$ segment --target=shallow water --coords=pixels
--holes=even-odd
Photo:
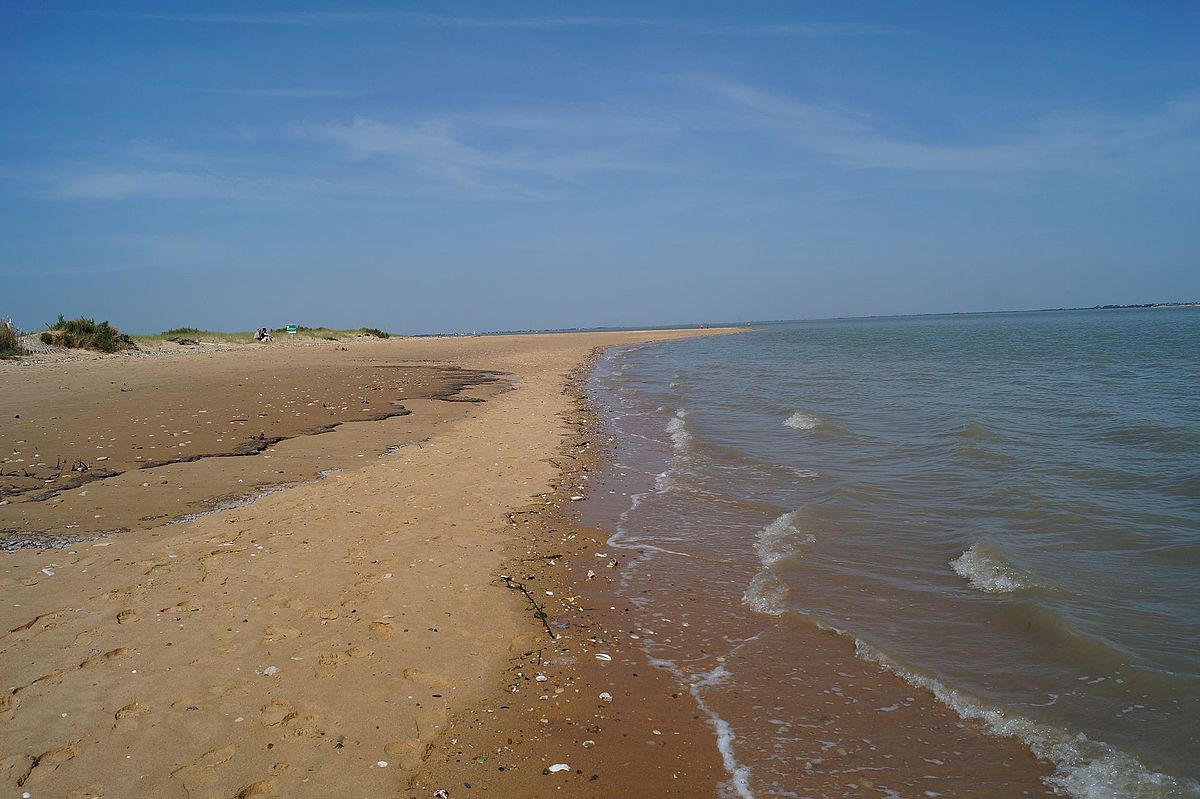
[[[610,475],[627,501],[606,521],[619,531],[613,543],[646,553],[625,584],[637,604],[658,550],[683,554],[731,602],[767,617],[803,616],[844,631],[858,639],[860,654],[933,691],[960,714],[979,718],[998,733],[1014,735],[1058,766],[1053,786],[1074,796],[1199,796],[1200,738],[1200,394],[1200,309],[1158,309],[865,319],[769,325],[748,333],[613,351],[598,364],[590,391],[618,443]],[[777,741],[776,777],[786,782],[786,745]]]

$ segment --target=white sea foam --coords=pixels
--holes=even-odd
[[[687,415],[687,411],[683,407],[676,410],[675,415],[668,423],[666,429],[670,436],[676,453],[686,452],[688,446],[691,440],[691,433],[687,430],[685,419]]]
[[[814,414],[801,410],[797,410],[783,422],[784,425],[797,430],[812,430],[816,428],[820,425],[820,419]]]
[[[727,680],[731,675],[723,665],[719,665],[709,672],[685,677],[676,662],[648,656],[651,666],[666,668],[671,671],[679,682],[690,686],[690,692],[700,710],[705,713],[715,732],[717,747],[726,770],[730,775],[730,779],[718,787],[721,796],[736,796],[742,799],[757,799],[749,784],[750,768],[737,761],[734,746],[736,736],[731,725],[710,707],[699,694],[702,689],[715,686]]]
[[[743,596],[743,601],[755,611],[764,615],[777,616],[783,615],[787,611],[786,599],[790,593],[790,589],[785,582],[769,571],[764,570],[760,572],[752,579]]]
[[[982,542],[976,542],[958,557],[949,563],[953,570],[968,581],[971,587],[986,593],[1009,593],[1028,587],[1027,579],[997,552]]]
[[[790,588],[781,578],[772,572],[771,566],[802,551],[802,547],[816,542],[815,536],[800,529],[798,523],[800,511],[793,511],[781,515],[759,532],[754,547],[764,568],[751,581],[743,596],[743,602],[759,613],[778,617],[786,612]]]
[[[1181,799],[1185,797],[1200,797],[1200,785],[1193,781],[1184,782],[1167,775],[1151,771],[1134,757],[1104,742],[1091,740],[1082,733],[1070,734],[1054,726],[1035,722],[994,706],[963,692],[946,686],[938,680],[912,671],[898,664],[878,650],[856,639],[856,654],[862,659],[877,663],[913,685],[927,690],[963,718],[979,721],[993,734],[1018,739],[1038,757],[1054,764],[1057,770],[1044,780],[1054,789],[1076,799]]]
[[[769,567],[781,560],[798,553],[802,545],[815,543],[816,539],[812,534],[802,531],[798,526],[799,511],[793,511],[780,516],[759,532],[754,548],[764,567]]]

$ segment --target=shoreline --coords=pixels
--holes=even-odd
[[[0,663],[12,681],[0,701],[0,732],[9,753],[0,769],[13,786],[57,786],[63,795],[117,795],[154,786],[161,796],[314,795],[347,785],[381,796],[471,795],[718,795],[719,789],[752,796],[735,713],[704,693],[720,679],[725,666],[693,674],[648,649],[646,623],[616,584],[642,553],[608,545],[613,532],[581,520],[582,497],[600,495],[615,448],[585,388],[596,358],[605,348],[647,341],[628,334],[577,339],[460,346],[440,354],[464,368],[501,369],[519,388],[489,394],[485,402],[428,402],[427,413],[362,423],[377,450],[382,427],[426,420],[410,443],[319,481],[289,485],[184,524],[160,525],[47,550],[8,552],[0,586],[8,598],[54,588],[39,601],[18,601],[0,610]],[[1004,749],[1000,772],[1033,755],[980,732],[968,748],[982,758]],[[695,585],[682,585],[659,609],[679,619],[710,601]],[[843,670],[848,642],[808,624],[800,640],[829,651]],[[914,693],[899,677],[876,668],[876,677],[897,695]],[[827,692],[831,670],[815,663],[812,690]],[[971,727],[937,704],[956,739]],[[906,729],[888,742],[898,752],[915,751]],[[178,742],[163,751],[139,751],[165,733]],[[728,660],[729,672],[764,666],[752,658]],[[338,441],[335,434],[303,437],[326,446]],[[873,670],[850,651],[849,660],[864,673]],[[755,640],[774,623],[760,618]]]
[[[760,565],[716,559],[622,541],[617,516],[624,517],[622,501],[639,502],[611,467],[616,445],[604,448],[605,460],[592,472],[594,498],[581,503],[588,524],[603,523],[601,545],[633,575],[618,594],[612,584],[606,596],[617,605],[633,600],[644,612],[605,619],[609,636],[626,639],[632,661],[669,673],[675,691],[691,695],[694,716],[708,732],[707,751],[718,758],[722,769],[704,793],[749,797],[801,791],[832,795],[855,795],[861,791],[929,791],[931,786],[948,795],[1050,795],[1051,764],[1038,759],[1023,742],[993,734],[976,719],[963,719],[926,689],[913,686],[881,664],[859,656],[857,638],[825,628],[815,619],[790,615],[782,619],[748,611],[740,597]],[[747,737],[748,704],[760,707],[776,706],[774,715],[797,727],[813,730],[810,752],[797,752],[790,776],[780,785],[755,776],[763,764],[781,754]],[[714,637],[732,647],[724,656],[703,653],[714,640],[694,632],[706,625],[724,631]],[[640,575],[646,556],[666,560],[655,569],[662,577]],[[602,427],[599,408],[589,408],[595,436],[616,433]],[[865,716],[861,701],[889,710],[886,720]],[[848,741],[831,752],[821,740],[831,739]],[[603,497],[606,484],[627,500]],[[716,597],[726,582],[730,584],[729,597]],[[926,776],[937,762],[937,778]],[[732,612],[733,624],[720,618]]]
[[[53,548],[3,553],[0,666],[7,679],[0,700],[1,780],[37,796],[227,796],[322,795],[350,788],[365,795],[411,796],[426,757],[451,715],[485,697],[495,675],[505,673],[509,649],[531,621],[524,599],[494,582],[502,561],[515,548],[503,514],[560,483],[552,462],[570,405],[562,393],[562,375],[598,345],[672,336],[660,332],[404,342],[351,349],[351,355],[384,354],[504,371],[519,387],[479,403],[428,402],[429,410],[411,444],[367,460],[364,443],[378,450],[381,426],[417,424],[421,413],[366,424],[366,441],[310,435],[326,456],[364,457],[355,467],[186,524],[154,526]],[[138,363],[160,362],[192,395],[198,387],[191,366],[209,359],[161,359],[88,361],[98,386]],[[81,490],[115,508],[137,504],[98,481]],[[187,473],[203,461],[162,467]]]
[[[505,583],[527,596],[528,633],[514,640],[508,667],[486,698],[455,717],[439,745],[429,753],[430,771],[417,787],[490,792],[500,796],[536,796],[552,790],[571,796],[715,796],[728,777],[708,721],[693,708],[690,695],[667,669],[649,663],[629,638],[623,618],[630,608],[620,606],[612,582],[626,557],[606,546],[611,532],[572,520],[574,502],[581,500],[608,454],[598,417],[586,398],[585,383],[602,348],[597,348],[569,374],[562,392],[571,399],[569,430],[559,452],[557,486],[534,504],[509,514],[517,552],[506,564]],[[430,778],[441,777],[437,787]]]

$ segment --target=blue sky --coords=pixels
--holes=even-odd
[[[294,322],[418,332],[644,324],[1021,308],[1200,299],[1200,5],[1193,3],[425,3],[204,3],[6,3],[0,33],[0,311],[30,329],[60,313],[110,319],[124,329],[146,332],[182,325],[243,329]]]

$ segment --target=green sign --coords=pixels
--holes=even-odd
[[[297,325],[293,324],[288,324],[286,327],[286,332],[289,334],[297,334]]]

